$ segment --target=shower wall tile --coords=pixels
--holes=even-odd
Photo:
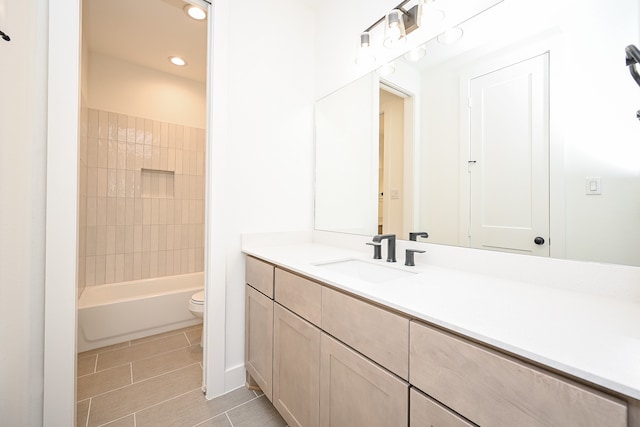
[[[205,133],[202,129],[110,112],[84,108],[82,112],[81,134],[79,156],[79,271],[79,287],[184,273],[202,270],[204,263],[204,195]]]

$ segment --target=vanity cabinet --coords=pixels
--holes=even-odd
[[[273,365],[273,404],[290,426],[304,426],[315,427],[319,426],[319,392],[320,358],[320,330],[313,325],[276,303],[274,307],[274,342]]]
[[[274,266],[255,259],[248,257],[246,266],[245,307],[245,366],[248,374],[247,383],[251,385],[255,384],[262,390],[269,400],[272,400],[272,376],[273,354],[273,326],[274,304],[272,299],[264,293],[257,289],[254,285],[273,296]]]
[[[329,427],[355,426],[464,427],[491,426],[555,427],[640,427],[640,403],[634,399],[621,400],[521,359],[427,324],[399,311],[366,300],[254,258],[247,257],[245,358],[248,384],[257,384],[290,426]]]
[[[397,377],[323,332],[321,338],[320,385],[320,425],[328,427],[355,426],[377,427],[404,426],[408,425],[408,384]]]
[[[429,326],[412,321],[410,328],[410,383],[430,396],[478,425],[514,426],[617,427],[627,426],[627,408],[625,403],[572,382],[505,355]]]

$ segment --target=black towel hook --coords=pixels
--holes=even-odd
[[[11,38],[7,34],[0,30],[0,37],[6,41],[7,41],[7,42],[11,40]]]
[[[625,48],[626,58],[626,66],[628,66],[631,74],[636,83],[640,86],[640,74],[635,66],[640,62],[640,50],[634,45],[630,45]],[[636,116],[640,121],[640,110],[636,112]]]
[[[629,68],[630,72],[636,82],[640,87],[640,74],[636,68],[636,64],[640,63],[640,50],[634,45],[630,45],[625,48],[626,56],[626,64]]]

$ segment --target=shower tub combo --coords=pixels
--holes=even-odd
[[[189,310],[189,301],[194,293],[204,289],[204,276],[202,272],[193,273],[86,287],[78,300],[78,352],[85,351],[201,323],[202,319],[195,318]]]

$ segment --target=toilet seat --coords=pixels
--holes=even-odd
[[[192,295],[191,300],[190,302],[197,305],[204,305],[204,300],[205,298],[204,291],[200,291]]]
[[[200,291],[192,295],[192,296],[189,302],[189,310],[194,316],[199,318],[203,318],[204,312],[204,291]]]

